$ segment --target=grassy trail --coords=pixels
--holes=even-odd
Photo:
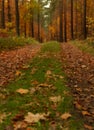
[[[60,53],[60,45],[57,43],[53,42],[51,43],[47,43],[43,45],[42,46],[41,52],[33,59],[29,65],[25,65],[22,70],[18,70],[17,76],[16,80],[12,82],[3,89],[2,89],[0,101],[0,130],[9,130],[7,129],[14,130],[66,130],[84,130],[83,125],[83,123],[81,119],[74,110],[73,101],[69,88],[65,85],[66,83],[66,77],[64,73],[63,73],[61,60]]]

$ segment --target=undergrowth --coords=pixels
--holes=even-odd
[[[39,43],[34,39],[30,38],[18,37],[6,37],[4,38],[0,38],[0,51],[11,49],[14,49],[20,46],[23,46],[28,44],[32,44]]]
[[[83,51],[91,54],[94,55],[94,41],[92,41],[88,39],[87,40],[81,41],[76,40],[71,42],[73,44]]]

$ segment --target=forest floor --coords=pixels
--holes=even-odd
[[[34,44],[32,45],[27,45],[23,47],[20,47],[20,48],[9,51],[2,51],[0,54],[0,86],[3,86],[4,85],[13,79],[17,76],[17,73],[19,76],[20,72],[19,74],[18,69],[22,69],[20,68],[27,62],[34,57],[35,54],[39,51],[41,46],[39,45]]]
[[[79,130],[94,130],[94,57],[82,51],[73,45],[68,43],[60,45],[57,43],[51,43],[53,42],[41,45],[31,45],[27,46],[14,50],[0,53],[0,112],[0,130]]]
[[[79,114],[83,115],[84,119],[84,120],[89,126],[93,126],[94,127],[94,56],[92,56],[88,53],[82,51],[73,45],[68,43],[66,44],[62,44],[62,61],[66,63],[65,66],[62,67],[64,68],[66,75],[67,73],[68,82],[68,86],[70,87],[74,97],[74,104],[77,109],[78,109],[79,113]],[[89,129],[94,129],[94,128],[91,127],[86,128]],[[93,53],[94,55],[94,50]]]

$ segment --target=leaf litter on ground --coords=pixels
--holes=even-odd
[[[22,125],[27,128],[24,128],[27,130],[29,126],[34,128],[37,129],[42,129],[47,128],[45,129],[50,129],[50,125],[53,121],[57,125],[53,128],[58,129],[65,128],[65,124],[64,123],[65,122],[70,126],[72,125],[71,121],[69,122],[67,122],[67,119],[71,119],[71,109],[73,108],[70,108],[71,104],[71,96],[68,91],[69,91],[65,85],[64,86],[63,79],[66,77],[61,73],[63,73],[61,69],[62,65],[60,61],[58,60],[57,55],[56,55],[53,53],[52,55],[50,51],[49,53],[49,57],[46,53],[44,57],[38,55],[38,60],[36,60],[30,64],[30,70],[26,71],[28,69],[24,69],[24,72],[28,74],[26,75],[25,75],[18,80],[18,81],[11,85],[9,87],[13,89],[14,86],[17,87],[16,91],[15,92],[25,96],[19,96],[17,93],[16,97],[16,101],[14,97],[15,102],[13,100],[13,105],[12,103],[12,99],[14,95],[14,93],[11,93],[8,97],[9,101],[11,100],[10,104],[8,105],[13,109],[8,109],[11,110],[13,115],[14,115],[14,119],[11,121],[10,119],[10,124],[13,122],[13,127],[14,125],[15,130],[20,129],[24,129],[22,126]],[[79,127],[78,119],[73,121],[76,125],[75,124],[76,128],[80,128]],[[20,111],[22,111],[23,114],[16,114]],[[70,112],[65,114],[67,115],[64,115],[66,111],[68,111]],[[18,87],[22,86],[24,88],[19,88],[18,90]],[[49,81],[47,81],[47,77],[49,77]],[[16,110],[13,110],[14,106],[15,103],[15,109]],[[38,71],[39,73],[41,75],[38,75]],[[22,78],[22,82],[20,82],[21,80]],[[66,120],[64,122],[62,120]],[[33,127],[33,123],[35,124]],[[71,123],[71,125],[69,124],[68,123]],[[61,117],[62,114],[62,119]],[[36,69],[37,67],[37,71]],[[26,114],[27,112],[27,116]]]

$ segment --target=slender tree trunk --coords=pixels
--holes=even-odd
[[[19,0],[15,0],[15,7],[16,19],[16,32],[19,37],[20,35],[20,29],[19,16],[19,11],[18,4]]]
[[[87,4],[87,0],[84,0],[84,13],[83,17],[84,15],[83,20],[83,31],[84,39],[88,38],[87,37],[87,33],[86,24],[86,12]]]
[[[78,1],[76,0],[76,7],[75,8],[76,12],[75,16],[76,14],[75,19],[75,24],[76,22],[75,28],[75,30],[76,34],[75,32],[76,36],[74,37],[78,38],[78,10],[77,9],[78,5]]]
[[[37,19],[38,17],[37,21],[38,19],[38,39],[40,42],[40,9],[38,9],[38,14]],[[39,5],[40,4],[40,0],[38,0]]]
[[[32,37],[34,37],[34,23],[33,12],[32,14],[31,23],[31,27]]]
[[[1,18],[1,28],[3,28],[4,30],[5,26],[5,11],[4,13],[5,9],[5,0],[2,0],[2,5]]]
[[[11,22],[11,17],[10,4],[10,0],[6,1],[8,2],[8,22]]]
[[[66,12],[67,14],[66,4],[66,0],[64,0],[64,42],[67,42],[67,22],[66,24],[67,20],[67,16]]]
[[[24,35],[26,38],[27,33],[26,35],[26,22],[24,22]]]
[[[60,19],[59,28],[59,41],[62,42],[63,42],[63,0],[60,0],[59,3],[59,15]]]
[[[71,0],[71,39],[73,40],[74,39],[73,26],[73,0]]]

